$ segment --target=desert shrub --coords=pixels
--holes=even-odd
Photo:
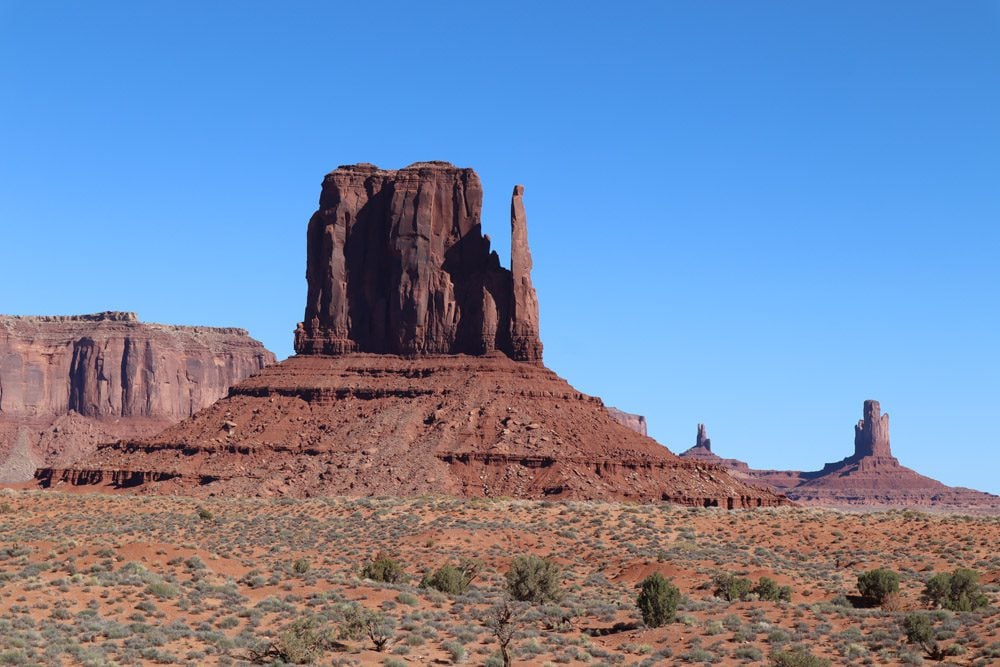
[[[363,568],[361,573],[363,577],[375,581],[389,583],[399,583],[405,580],[405,571],[400,563],[387,554],[380,552],[374,558],[366,563]]]
[[[645,625],[652,628],[660,627],[674,620],[677,608],[681,598],[679,589],[657,572],[646,577],[641,583],[637,603]]]
[[[561,571],[557,564],[548,559],[532,555],[523,555],[515,558],[506,576],[508,593],[516,600],[539,603],[548,602],[558,602],[561,598]]]
[[[444,644],[444,648],[448,653],[451,663],[455,664],[459,664],[465,661],[467,657],[467,651],[461,643],[457,641],[451,641]]]
[[[386,649],[395,637],[395,622],[381,613],[373,612],[356,603],[352,603],[341,608],[343,620],[338,626],[336,634],[337,638],[355,640],[360,639],[366,636],[370,639],[375,649],[380,652]]]
[[[284,627],[279,633],[277,638],[261,649],[251,651],[250,657],[256,663],[271,663],[277,660],[291,664],[306,664],[314,662],[322,653],[333,646],[333,638],[328,628],[324,627],[316,617],[304,617],[296,620]]]
[[[968,569],[960,568],[951,573],[940,573],[931,578],[926,585],[922,596],[934,605],[955,611],[971,611],[988,605],[988,598],[981,590],[978,573]]]
[[[751,592],[757,595],[761,600],[770,601],[791,601],[792,590],[790,586],[779,586],[774,580],[767,577],[761,577],[758,582],[753,588]]]
[[[760,661],[763,659],[763,655],[760,649],[751,645],[741,646],[735,649],[733,653],[734,658],[755,661]]]
[[[309,560],[305,558],[301,558],[294,561],[292,565],[292,570],[294,574],[298,575],[302,575],[307,573],[311,568],[311,564]]]
[[[781,650],[773,652],[770,657],[772,667],[830,667],[831,661],[812,655],[808,650],[801,646],[797,646],[786,650]]]
[[[751,591],[752,583],[749,579],[728,574],[721,574],[714,578],[714,595],[728,601],[736,601],[745,599]]]
[[[901,623],[908,642],[920,645],[931,659],[942,660],[945,654],[940,648],[936,640],[936,633],[929,615],[922,613],[914,613],[906,616]]]
[[[204,507],[199,506],[196,511],[197,511],[197,515],[201,520],[208,521],[214,519],[214,513]]]
[[[431,573],[426,573],[420,583],[421,588],[431,588],[452,595],[464,594],[482,567],[478,561],[464,560],[458,567],[448,564]]]
[[[891,594],[899,591],[899,577],[897,573],[885,568],[876,568],[858,576],[858,590],[865,599],[875,604],[881,604]]]

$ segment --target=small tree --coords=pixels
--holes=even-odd
[[[637,599],[637,605],[641,613],[645,625],[652,628],[660,627],[673,621],[681,597],[679,589],[657,572],[643,579],[640,585],[640,592]]]
[[[401,583],[405,578],[405,571],[400,563],[387,554],[380,552],[373,559],[365,564],[362,570],[362,577],[375,581],[389,583]]]
[[[890,594],[898,592],[899,588],[899,577],[897,573],[885,568],[878,568],[864,573],[858,577],[858,589],[862,596],[867,600],[875,604],[882,604]]]
[[[749,579],[728,574],[722,574],[715,577],[714,582],[715,588],[714,595],[728,601],[737,601],[745,599],[751,591],[752,583]]]
[[[978,573],[968,569],[960,568],[951,573],[940,573],[931,578],[926,585],[922,596],[934,605],[955,611],[971,611],[988,605],[988,598],[982,591],[978,581],[979,577]]]
[[[776,581],[767,577],[761,577],[758,582],[750,592],[757,595],[761,600],[770,601],[791,601],[792,590],[790,586],[779,586]]]
[[[558,602],[561,598],[561,570],[555,563],[548,559],[530,555],[515,557],[506,576],[508,592],[514,600],[538,603],[549,602]]]
[[[504,666],[509,667],[511,663],[509,646],[515,635],[517,630],[516,626],[519,619],[516,611],[510,601],[506,599],[501,603],[492,607],[485,618],[484,623],[498,641]]]
[[[923,613],[914,613],[906,616],[903,620],[903,628],[909,642],[920,645],[932,660],[943,660],[945,653],[939,646],[936,640],[936,632],[928,615]]]

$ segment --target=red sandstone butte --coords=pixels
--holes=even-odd
[[[37,466],[66,465],[94,451],[99,442],[150,435],[199,411],[227,393],[229,387],[274,362],[274,356],[243,329],[175,326],[141,323],[134,313],[107,312],[90,315],[68,316],[0,316],[0,482],[31,480]]]
[[[521,185],[514,188],[511,207],[512,269],[503,268],[482,232],[480,180],[474,171],[439,162],[421,162],[394,172],[366,164],[340,167],[324,179],[319,209],[309,222],[307,238],[307,298],[304,320],[295,331],[296,355],[234,386],[227,397],[155,436],[107,445],[76,467],[39,470],[41,486],[75,485],[163,493],[287,496],[448,494],[457,496],[656,501],[735,508],[785,504],[785,497],[735,479],[721,466],[682,461],[660,444],[616,422],[599,399],[579,392],[542,364],[537,297],[531,282],[532,265]]]
[[[881,412],[879,401],[865,400],[863,407],[863,417],[854,427],[854,454],[840,461],[828,464],[821,470],[813,472],[750,469],[746,463],[733,459],[723,459],[711,452],[710,441],[704,438],[703,426],[699,424],[699,440],[695,447],[683,453],[681,457],[718,463],[730,469],[734,476],[756,483],[765,483],[798,503],[837,507],[863,506],[878,507],[924,507],[965,511],[1000,511],[1000,498],[994,495],[960,487],[950,487],[901,465],[891,452],[889,432],[889,415]]]

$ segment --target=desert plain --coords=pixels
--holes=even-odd
[[[853,512],[787,506],[735,511],[661,504],[448,498],[194,498],[5,489],[0,500],[0,664],[41,665],[219,665],[284,664],[275,651],[304,628],[329,640],[303,657],[318,665],[502,665],[498,644],[487,620],[508,589],[505,576],[516,556],[536,555],[558,564],[561,595],[555,602],[514,602],[510,657],[518,665],[778,664],[798,647],[835,665],[906,665],[927,662],[927,653],[907,639],[901,623],[908,614],[926,609],[946,664],[995,665],[1000,659],[1000,517],[909,511]],[[973,612],[934,610],[920,595],[931,576],[961,568],[976,570],[990,606]],[[658,572],[679,588],[682,597],[673,622],[647,629],[636,606],[639,581]],[[790,601],[728,601],[716,595],[714,582],[719,575],[771,579],[791,590]],[[420,585],[424,573],[470,560],[479,560],[479,572],[463,594],[448,594]],[[880,606],[866,605],[858,596],[857,575],[881,566],[899,573],[899,593]],[[403,578],[391,584],[365,577],[365,566],[383,555],[402,566]],[[365,630],[350,625],[359,615],[378,619],[383,648],[379,652]]]

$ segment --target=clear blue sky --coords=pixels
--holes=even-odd
[[[992,1],[535,3],[415,2],[59,2],[0,0],[0,313],[63,314],[115,309],[136,311],[148,322],[244,326],[281,357],[291,354],[292,331],[304,308],[305,231],[323,174],[341,164],[366,161],[394,169],[418,160],[441,159],[477,169],[486,189],[484,223],[506,263],[509,195],[514,183],[524,183],[547,363],[578,388],[648,418],[652,435],[677,452],[693,444],[696,422],[706,422],[717,452],[763,467],[814,469],[850,454],[863,399],[878,398],[892,417],[893,450],[903,463],[943,481],[1000,493],[1000,2]]]

